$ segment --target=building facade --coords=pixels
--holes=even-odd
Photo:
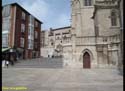
[[[49,36],[46,38],[48,42],[47,47],[43,48],[47,48],[48,51],[46,57],[54,54],[57,55],[54,51],[56,51],[58,50],[57,45],[62,45],[62,51],[61,56],[62,54],[63,58],[64,67],[83,68],[98,68],[117,67],[119,64],[121,56],[121,30],[120,32],[121,27],[119,13],[119,9],[118,4],[119,0],[71,0],[71,10],[72,8],[71,17],[71,23],[70,32],[68,35],[70,36],[68,41],[60,41],[64,38],[63,37],[59,38],[61,37],[65,28],[53,29],[57,31],[47,31]],[[43,49],[41,49],[42,53],[43,51]]]
[[[14,48],[17,53],[18,57],[21,59],[25,59],[29,58],[38,57],[40,56],[40,36],[41,26],[42,22],[40,21],[28,12],[22,7],[18,4],[16,3],[12,3],[14,4],[11,4],[3,6],[2,11],[2,48],[9,47]]]
[[[71,42],[71,27],[69,26],[67,27],[58,28],[54,29],[50,28],[51,29],[47,31],[46,29],[46,31],[42,31],[41,34],[42,35],[45,37],[41,37],[41,44],[44,46],[41,46],[41,56],[46,57],[62,57],[64,53],[65,46],[69,46],[64,44],[66,44]]]
[[[124,54],[123,56],[124,51],[123,53],[124,49],[124,46],[123,48],[124,42],[124,38],[122,37],[124,37],[123,24],[123,0],[118,0],[118,4],[119,12],[120,16],[119,14],[120,22],[120,28],[121,32],[120,30],[121,35],[120,39],[121,37],[121,61],[120,59],[118,67],[122,75],[123,73],[123,60]]]
[[[72,46],[73,52],[72,61],[73,59],[75,63],[72,64],[77,64],[74,66],[78,66],[77,63],[78,63],[80,67],[87,68],[99,67],[103,67],[118,66],[118,63],[120,59],[120,26],[119,17],[118,3],[117,1],[109,0],[72,0],[72,5],[71,3],[72,11],[72,34],[73,42]]]

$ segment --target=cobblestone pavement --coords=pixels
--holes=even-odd
[[[57,68],[59,69],[45,68],[15,68],[12,67],[8,68],[3,68],[2,71],[2,86],[9,87],[16,87],[23,86],[27,87],[28,90],[25,91],[123,91],[123,77],[120,75],[119,75],[117,70],[115,69],[63,69]],[[2,91],[6,91],[8,90],[4,90]],[[12,91],[11,89],[10,91]],[[13,91],[15,91],[14,89]],[[22,91],[21,89],[20,91]]]

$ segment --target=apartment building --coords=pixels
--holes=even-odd
[[[14,50],[11,51],[16,51],[17,54],[20,59],[25,59],[39,57],[40,55],[40,38],[41,26],[42,22],[36,18],[23,8],[23,7],[16,3],[11,3],[13,4],[9,4],[2,7],[2,48],[7,48],[9,47]]]

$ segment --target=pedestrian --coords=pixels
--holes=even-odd
[[[6,65],[8,69],[9,63],[9,62],[10,61],[6,60]]]

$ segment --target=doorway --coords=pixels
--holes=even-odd
[[[83,68],[91,68],[90,56],[88,52],[85,52],[83,56]]]

